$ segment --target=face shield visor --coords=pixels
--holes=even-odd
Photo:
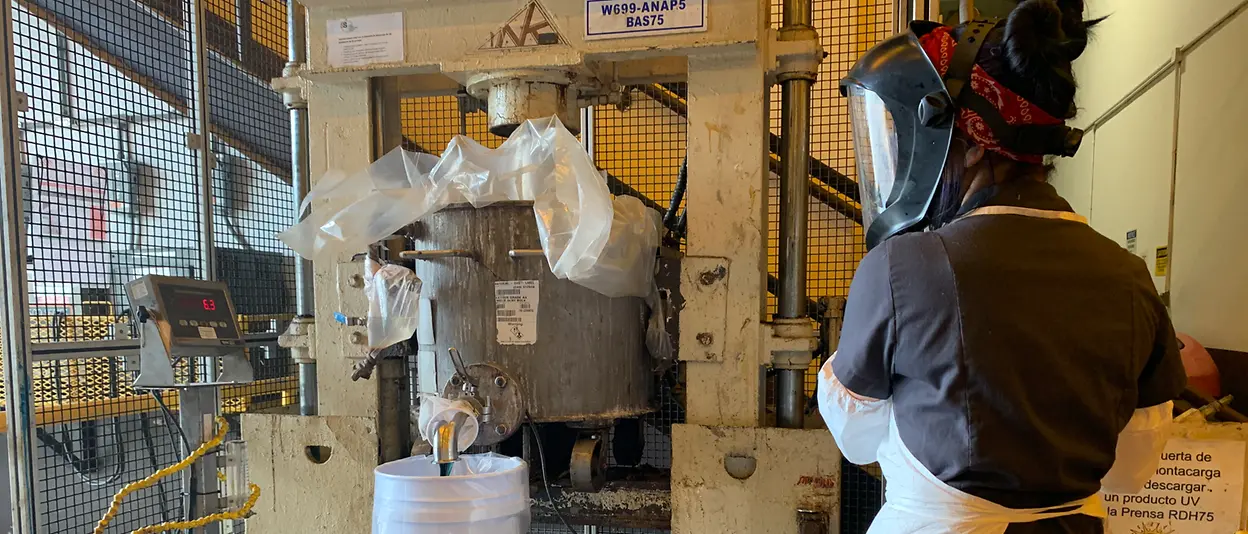
[[[884,210],[896,201],[901,188],[897,187],[898,140],[894,119],[877,93],[858,85],[851,85],[846,88],[857,166],[863,226],[868,229]]]
[[[915,33],[907,32],[886,40],[865,54],[841,82],[841,91],[848,101],[856,160],[864,230],[868,250],[891,236],[915,227],[924,219],[940,181],[953,132],[955,110],[941,76],[925,54]]]

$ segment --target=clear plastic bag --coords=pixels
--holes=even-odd
[[[366,262],[365,290],[369,303],[369,310],[367,318],[367,336],[370,349],[383,349],[411,338],[419,324],[419,298],[422,283],[412,270],[400,265],[390,264],[378,267],[370,260]]]
[[[396,149],[355,175],[330,174],[318,181],[309,198],[346,202],[345,208],[317,210],[278,237],[304,258],[327,260],[341,254],[361,251],[407,225],[450,204],[467,202],[478,208],[500,201],[532,201],[544,253],[554,274],[609,296],[646,296],[652,287],[654,258],[659,239],[659,215],[631,196],[612,199],[603,177],[576,138],[555,117],[527,121],[496,149],[489,149],[464,136],[454,137],[440,158]]]
[[[469,448],[479,435],[479,422],[474,409],[468,402],[461,400],[448,400],[435,395],[427,394],[421,394],[420,399],[419,413],[417,425],[420,437],[432,446],[431,436],[433,432],[433,426],[440,421],[451,421],[457,413],[462,412],[468,416],[463,425],[457,433],[457,451],[461,452]]]

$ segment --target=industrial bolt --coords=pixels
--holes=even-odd
[[[696,338],[701,345],[706,346],[710,346],[713,342],[713,335],[708,332],[702,332],[697,334]]]
[[[364,288],[364,281],[363,277],[359,274],[353,274],[348,277],[347,283],[349,287],[356,288]]]
[[[457,374],[451,377],[450,381],[452,385],[457,386],[461,385],[462,381],[461,377]]]
[[[352,344],[367,344],[367,337],[364,333],[360,332],[351,332],[349,339]]]
[[[499,388],[505,388],[508,382],[506,378],[507,377],[499,376],[494,379],[494,384]]]
[[[503,424],[500,424],[495,427],[495,432],[500,435],[505,435],[509,429],[507,425]]]

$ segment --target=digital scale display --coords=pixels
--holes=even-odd
[[[204,298],[200,299],[193,297],[184,297],[174,305],[181,309],[192,309],[196,307],[202,307],[202,310],[207,311],[215,311],[217,308],[216,300],[212,298]]]
[[[233,344],[225,340],[239,340],[241,337],[223,289],[170,284],[158,284],[160,299],[164,304],[162,311],[174,337],[209,340],[222,340],[224,344]]]

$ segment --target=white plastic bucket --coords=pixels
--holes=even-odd
[[[372,534],[526,534],[530,525],[528,470],[524,460],[494,454],[462,455],[450,476],[441,477],[437,466],[427,454],[383,464],[375,469],[375,478]]]

